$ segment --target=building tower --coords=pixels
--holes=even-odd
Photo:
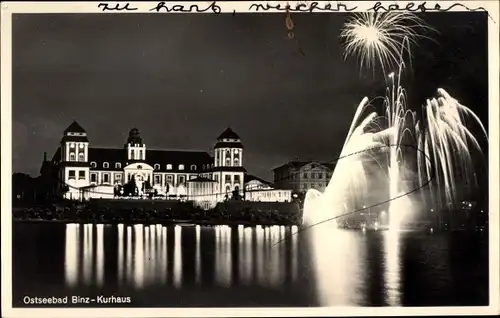
[[[219,193],[224,197],[227,195],[230,198],[235,190],[242,196],[244,177],[246,171],[243,165],[243,146],[239,137],[231,128],[227,128],[217,139],[217,141],[214,147],[214,173],[213,178],[218,184]]]
[[[129,136],[125,145],[125,148],[127,152],[127,159],[133,161],[145,161],[146,157],[146,145],[142,141],[139,130],[136,128],[132,128],[129,133]]]
[[[65,199],[81,199],[81,195],[80,188],[89,185],[90,171],[90,167],[88,161],[88,150],[89,142],[86,131],[75,121],[64,131],[63,137],[61,140],[61,156],[60,161],[61,163],[59,172],[60,188]]]

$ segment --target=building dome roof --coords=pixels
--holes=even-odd
[[[217,139],[217,140],[228,139],[240,139],[240,138],[232,129],[228,127]]]
[[[65,134],[70,133],[87,133],[75,119],[66,129],[64,132]]]
[[[129,136],[127,140],[127,143],[130,144],[142,144],[142,139],[140,133],[140,131],[136,128],[132,128],[129,132]]]

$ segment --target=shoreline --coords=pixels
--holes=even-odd
[[[154,225],[158,224],[163,225],[167,225],[194,226],[198,225],[203,226],[216,226],[220,225],[237,226],[241,225],[245,227],[266,226],[300,226],[295,224],[283,224],[261,223],[253,223],[241,221],[242,222],[232,221],[227,222],[205,221],[202,222],[193,220],[174,220],[152,221],[123,222],[99,221],[66,220],[58,220],[36,219],[21,219],[13,218],[12,223],[49,223],[72,224],[92,224],[115,225],[123,224],[124,225]]]

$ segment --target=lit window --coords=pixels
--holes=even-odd
[[[155,170],[159,170],[160,169],[160,165],[159,164],[155,164],[154,167]]]
[[[166,170],[172,170],[172,165],[171,164],[167,164],[166,168],[168,169]]]
[[[116,169],[120,169],[121,167],[121,163],[115,163],[115,167]]]
[[[91,162],[91,164],[90,164],[92,168],[96,168],[97,165],[96,162]]]
[[[103,164],[103,168],[109,168],[109,163],[108,162],[104,162]]]
[[[182,164],[179,165],[179,170],[184,170],[184,165]]]
[[[196,171],[197,168],[196,165],[191,165],[191,170]]]

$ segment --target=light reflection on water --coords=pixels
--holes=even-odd
[[[183,276],[184,262],[192,252],[194,263],[194,283],[203,285],[204,259],[204,240],[210,240],[211,236],[215,237],[215,248],[207,253],[214,253],[213,275],[216,285],[227,288],[233,285],[235,276],[239,278],[237,284],[262,286],[280,288],[288,274],[292,282],[297,278],[298,250],[297,237],[295,236],[287,243],[275,244],[284,239],[287,232],[293,231],[288,227],[281,226],[261,227],[239,227],[220,226],[210,227],[190,226],[186,227],[178,225],[171,227],[156,225],[147,226],[139,224],[126,226],[120,223],[115,229],[111,226],[84,224],[67,224],[66,229],[65,266],[65,282],[68,287],[74,287],[79,284],[102,286],[109,277],[105,277],[104,264],[110,259],[105,259],[104,255],[110,256],[112,251],[105,251],[104,232],[107,231],[117,236],[116,263],[116,279],[119,285],[127,285],[139,289],[150,285],[165,284],[180,288],[187,283]],[[194,232],[195,241],[194,249],[184,249],[183,239]],[[289,244],[291,248],[291,253],[284,253]],[[233,260],[237,260],[237,267],[233,266]],[[83,228],[83,238],[78,234]],[[172,231],[172,243],[168,240]],[[169,266],[169,251],[172,258]],[[83,251],[81,258],[78,251]],[[287,263],[293,264],[288,269]],[[238,271],[233,274],[233,268]],[[171,283],[167,278],[171,276]]]
[[[335,231],[324,225],[296,234],[298,227],[213,227],[145,225],[85,225],[49,223],[16,223],[13,228],[13,298],[18,307],[23,305],[22,298],[28,294],[46,295],[91,294],[105,291],[110,294],[123,293],[134,295],[134,306],[315,306],[325,304],[347,306],[435,306],[486,305],[488,301],[488,236],[483,234],[439,233],[429,234],[404,231],[398,233],[339,230]]]
[[[400,279],[400,271],[402,266],[401,261],[400,241],[399,238],[400,232],[397,230],[391,230],[383,233],[384,237],[383,242],[385,258],[384,283],[386,291],[386,301],[389,306],[401,306]]]

